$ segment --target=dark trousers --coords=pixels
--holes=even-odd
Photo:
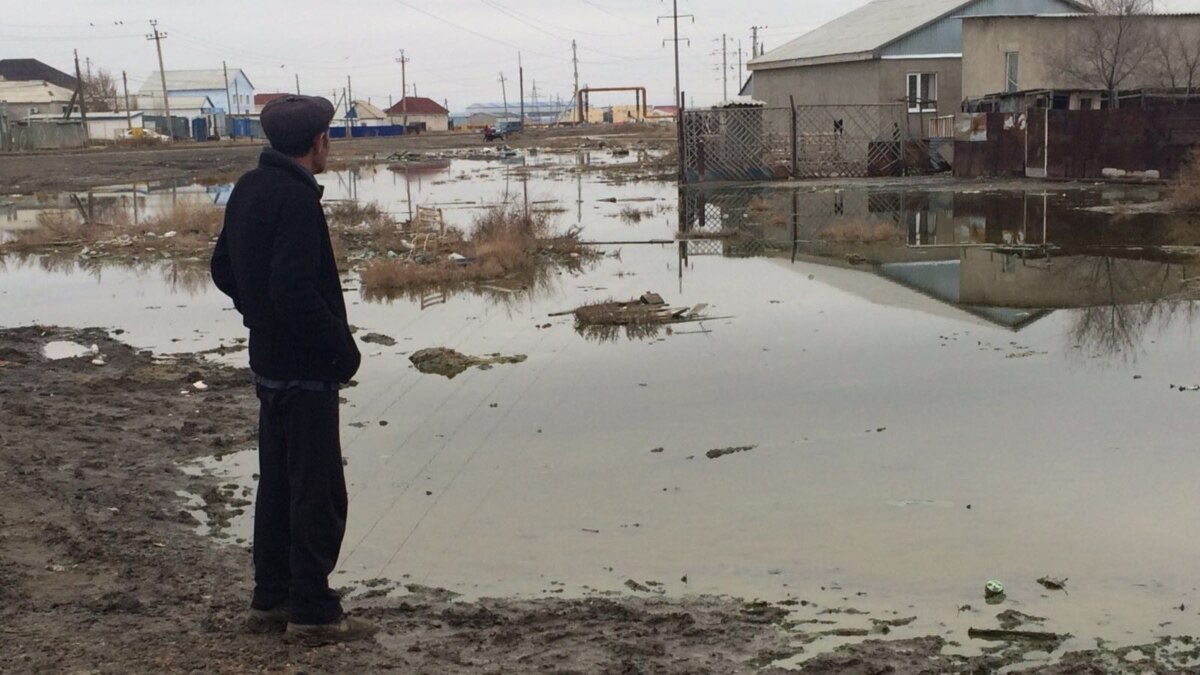
[[[345,531],[348,504],[339,439],[339,402],[337,390],[315,391],[299,388],[273,389],[259,386],[258,395],[261,403],[259,439],[260,471],[254,525],[253,555],[255,571],[254,609],[269,610],[282,606],[289,607],[294,624],[323,624],[338,621],[343,613],[338,596],[329,588],[328,579],[336,565]]]

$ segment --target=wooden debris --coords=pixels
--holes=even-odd
[[[1069,636],[1049,632],[993,629],[982,629],[970,628],[967,636],[972,639],[995,641],[1060,641]]]
[[[1065,586],[1068,580],[1067,578],[1060,579],[1046,576],[1037,580],[1038,583],[1047,589],[1066,592]]]

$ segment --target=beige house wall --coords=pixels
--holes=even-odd
[[[794,96],[797,105],[846,104],[879,103],[879,77],[877,60],[816,66],[762,69],[754,69],[754,98],[765,102],[768,107],[788,107],[790,96]]]
[[[1037,17],[993,16],[989,17],[969,17],[964,19],[962,79],[964,97],[973,98],[1005,92],[1007,83],[1006,55],[1011,52],[1019,53],[1017,88],[1021,91],[1052,89],[1089,89],[1093,88],[1072,78],[1053,65],[1061,46],[1081,41],[1080,32],[1086,29],[1085,19],[1047,16]],[[1163,59],[1152,49],[1140,72],[1121,85],[1121,89],[1138,89],[1166,86],[1161,73]],[[1184,32],[1194,44],[1200,40],[1200,16],[1176,16],[1143,17],[1155,31],[1179,30]]]
[[[424,123],[427,131],[449,131],[449,115],[425,115],[409,113],[407,116],[408,124],[412,125]],[[404,125],[405,116],[401,115],[393,115],[389,118],[392,125]]]
[[[754,98],[766,102],[768,107],[788,107],[790,96],[794,96],[797,105],[848,105],[901,103],[907,99],[907,76],[911,73],[937,73],[937,115],[947,115],[959,111],[962,98],[962,64],[959,58],[934,59],[887,59],[798,67],[759,69],[754,70]]]

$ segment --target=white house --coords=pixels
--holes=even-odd
[[[180,115],[175,109],[176,97],[192,98],[207,97],[211,102],[216,112],[237,115],[251,115],[255,113],[255,93],[254,86],[241,69],[229,69],[228,74],[222,69],[206,70],[188,70],[166,71],[166,82],[168,99],[171,103],[172,115]],[[137,94],[140,107],[148,112],[163,114],[162,79],[157,70],[150,75]]]

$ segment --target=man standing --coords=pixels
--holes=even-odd
[[[260,114],[263,127],[272,147],[263,150],[258,167],[240,178],[231,196],[211,266],[214,283],[231,298],[250,332],[249,355],[261,404],[259,436],[260,475],[255,513],[253,551],[255,588],[246,626],[254,632],[286,631],[288,637],[304,641],[345,641],[369,637],[375,632],[370,624],[344,615],[338,596],[329,588],[328,579],[336,565],[345,530],[348,505],[339,438],[339,385],[350,381],[362,359],[350,331],[339,277],[321,202],[323,189],[313,177],[325,170],[329,149],[328,129],[335,109],[325,98],[290,96],[269,103]]]

